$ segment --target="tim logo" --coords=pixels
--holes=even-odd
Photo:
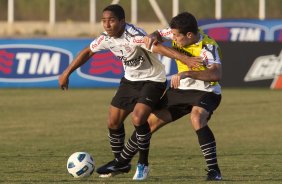
[[[273,89],[282,89],[282,50],[278,56],[273,55],[261,56],[255,59],[255,60],[245,77],[243,80],[247,82],[252,81],[264,80],[269,79],[274,79],[271,85],[272,90]]]
[[[214,23],[201,26],[201,29],[210,36],[214,39],[218,41],[256,41],[254,42],[260,41],[264,41],[268,32],[268,28],[264,26],[257,24],[248,23],[236,22],[228,22],[226,23]]]
[[[47,46],[37,45],[20,45],[0,45],[0,81],[5,82],[32,82],[43,81],[56,80],[57,78],[69,64],[72,59],[72,55],[69,51],[59,48]]]

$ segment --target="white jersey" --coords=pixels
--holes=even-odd
[[[124,77],[128,80],[133,81],[143,81],[148,80],[158,82],[165,82],[166,80],[165,68],[163,64],[159,60],[156,55],[146,48],[143,38],[146,34],[145,31],[130,24],[126,24],[124,32],[121,37],[117,38],[112,37],[108,36],[107,32],[104,32],[91,43],[90,46],[91,51],[95,53],[102,50],[109,50],[118,58],[122,61],[123,66],[125,73]]]

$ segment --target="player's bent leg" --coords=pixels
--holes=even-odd
[[[153,133],[157,131],[159,129],[172,121],[172,118],[169,111],[165,109],[161,109],[163,110],[157,110],[151,113],[149,117],[148,116],[148,121],[151,131],[151,133]]]
[[[150,114],[148,121],[150,127],[151,133],[155,132],[156,131],[160,128],[165,125],[169,122],[171,122],[171,118],[170,113],[166,110],[160,110]],[[138,152],[138,147],[136,130],[133,133],[126,144],[125,145],[121,153],[119,158],[116,159],[119,161],[125,163],[130,163],[135,154]]]

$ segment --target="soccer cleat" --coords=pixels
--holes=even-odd
[[[149,173],[149,167],[143,164],[138,163],[137,168],[135,174],[133,178],[133,180],[144,180],[148,177]]]
[[[114,160],[98,168],[96,171],[96,172],[101,175],[99,177],[105,178],[110,177],[112,177],[118,174],[128,173],[130,171],[131,167],[131,165],[129,164],[124,164],[119,162],[115,160]]]
[[[214,170],[215,169],[213,169],[207,170],[208,174],[207,172],[207,176],[206,180],[209,181],[218,181],[222,180],[221,174],[220,171]]]

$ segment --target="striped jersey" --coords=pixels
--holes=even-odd
[[[121,37],[118,38],[110,37],[105,30],[101,35],[91,42],[90,47],[91,51],[95,53],[104,50],[110,50],[115,56],[121,60],[125,72],[124,77],[131,81],[144,81],[146,80],[158,82],[166,82],[166,77],[164,65],[160,62],[156,54],[152,53],[151,51],[146,48],[143,38],[147,33],[143,30],[130,24],[126,24],[125,29]]]
[[[203,60],[204,65],[196,68],[190,68],[185,64],[178,60],[176,60],[177,68],[179,73],[192,70],[193,71],[206,70],[208,65],[215,64],[221,64],[221,52],[219,47],[217,43],[211,38],[207,35],[200,31],[200,38],[198,42],[194,44],[183,47],[179,47],[172,39],[173,35],[170,28],[167,28],[162,30],[158,30],[160,34],[164,40],[172,40],[172,47],[178,51],[185,54],[189,56],[196,57],[200,56]],[[192,89],[204,91],[213,92],[217,94],[221,94],[221,87],[219,83],[217,82],[207,82],[200,80],[187,77],[188,78],[181,79],[179,89]]]

